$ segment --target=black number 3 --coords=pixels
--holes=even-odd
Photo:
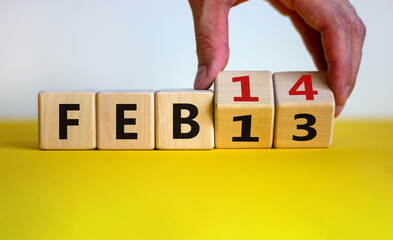
[[[316,137],[317,133],[316,129],[311,127],[312,126],[316,123],[316,119],[313,115],[309,114],[298,114],[294,116],[294,118],[295,120],[301,118],[303,118],[307,120],[307,123],[302,125],[297,125],[297,129],[302,129],[307,131],[309,133],[305,136],[297,136],[293,135],[293,140],[296,141],[307,141],[311,140]]]

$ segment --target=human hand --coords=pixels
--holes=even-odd
[[[318,69],[322,71],[327,71],[328,82],[335,96],[336,109],[335,116],[340,114],[349,96],[354,88],[361,60],[362,50],[366,32],[365,26],[348,0],[269,0],[269,2],[283,14],[289,16],[294,25],[300,34]],[[243,0],[189,0],[193,14],[196,39],[197,45],[198,69],[194,85],[194,89],[206,89],[210,87],[218,73],[225,68],[229,58],[228,35],[228,16],[230,8],[245,1]]]

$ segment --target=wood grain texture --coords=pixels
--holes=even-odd
[[[96,129],[95,106],[95,92],[40,92],[38,96],[39,118],[39,140],[41,149],[96,149]],[[78,126],[66,126],[67,135],[67,139],[60,139],[60,118],[59,114],[60,104],[75,104],[79,105],[79,110],[68,110],[65,116],[68,119],[78,119]]]
[[[277,148],[315,148],[328,147],[331,145],[335,105],[333,93],[327,83],[326,72],[282,72],[273,74],[274,87],[276,102],[276,117],[275,122],[274,145]],[[313,100],[306,100],[306,95],[290,95],[289,91],[303,75],[311,75],[313,90],[318,91]],[[316,136],[310,140],[304,141],[294,140],[294,136],[305,137],[311,133],[304,129],[297,129],[309,121],[305,118],[294,119],[297,114],[309,114],[315,117],[315,123],[310,127],[316,130]],[[304,91],[305,87],[303,83],[297,91]]]
[[[213,111],[213,92],[209,90],[182,90],[180,91],[160,91],[156,92],[155,97],[156,125],[156,149],[210,149],[214,148],[214,134]],[[198,134],[194,137],[187,139],[174,139],[174,110],[174,104],[178,104],[178,103],[195,105],[198,110],[198,114],[193,120],[198,123],[200,129]],[[190,132],[191,128],[189,124],[181,124],[181,132],[184,133]],[[181,113],[181,118],[187,118],[190,114],[190,112],[184,109]]]
[[[214,102],[215,118],[215,140],[216,148],[271,148],[273,140],[274,106],[273,86],[271,73],[267,71],[225,71],[218,74],[215,80]],[[250,137],[258,138],[258,141],[233,141],[233,137],[241,137],[243,121],[235,121],[233,117],[251,115],[251,124]],[[240,82],[233,82],[233,78],[249,76],[250,96],[254,98],[254,101],[235,101],[235,97],[242,97],[242,88]]]
[[[97,93],[97,149],[110,150],[121,149],[125,150],[130,149],[154,149],[155,145],[154,110],[154,91],[104,91]],[[119,104],[134,104],[136,109],[134,110],[119,110],[119,112],[123,112],[123,119],[135,119],[135,124],[120,123],[119,125],[123,125],[124,127],[117,126],[117,105]],[[117,137],[117,127],[123,130],[124,134],[134,134],[137,139],[130,139]]]

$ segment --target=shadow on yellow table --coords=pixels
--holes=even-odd
[[[393,120],[343,120],[335,121],[332,147],[328,149],[283,150],[279,149],[247,150],[176,151],[42,151],[38,149],[37,123],[33,122],[0,121],[0,239],[192,239],[385,239],[393,239]]]

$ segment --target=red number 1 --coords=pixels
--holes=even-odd
[[[243,76],[239,77],[236,77],[232,78],[232,81],[235,82],[241,82],[241,97],[234,97],[234,101],[236,102],[240,101],[247,102],[255,102],[259,101],[259,98],[257,97],[251,97],[250,94],[250,87],[249,76]]]
[[[315,91],[313,90],[312,81],[311,75],[302,75],[301,77],[289,91],[289,95],[304,95],[306,96],[306,100],[314,100],[314,95],[318,95],[318,91]],[[305,91],[299,91],[297,90],[300,86],[303,82],[304,83]]]

